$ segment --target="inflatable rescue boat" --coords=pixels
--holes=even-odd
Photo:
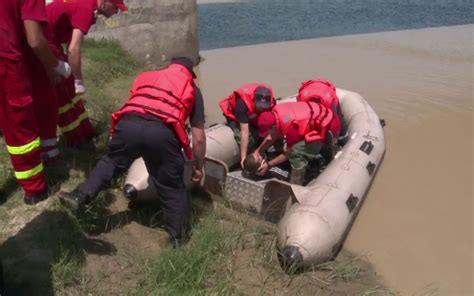
[[[279,231],[278,244],[280,259],[283,267],[288,270],[324,262],[334,257],[339,251],[346,236],[382,161],[385,151],[383,127],[384,123],[365,100],[357,93],[341,89],[337,89],[343,115],[348,127],[349,139],[328,165],[319,175],[304,186],[297,185],[276,179],[256,181],[244,177],[239,167],[240,154],[238,146],[234,139],[232,130],[224,124],[217,124],[206,129],[207,146],[205,168],[204,188],[210,193],[220,196],[237,208],[254,214],[268,221],[278,224]],[[142,159],[137,159],[130,169],[124,185],[125,195],[131,199],[155,199],[158,193],[148,180],[148,175]],[[192,163],[187,163],[185,170],[185,176],[188,185],[191,175]],[[295,95],[279,102],[296,101]]]

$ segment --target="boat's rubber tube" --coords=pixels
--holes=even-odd
[[[359,94],[338,88],[337,93],[339,97],[344,118],[348,125],[350,139],[325,170],[305,187],[292,185],[293,192],[297,200],[286,213],[279,224],[279,234],[278,243],[282,265],[289,270],[326,261],[333,257],[338,251],[350,227],[383,158],[385,150],[383,127],[379,118],[372,108]]]
[[[239,147],[234,139],[233,132],[229,127],[223,124],[217,124],[206,129],[206,159],[205,176],[208,180],[207,185],[212,187],[220,187],[220,183],[225,179],[225,175],[228,171],[228,167],[237,164],[240,158]],[[150,200],[158,198],[158,194],[154,186],[151,185],[146,167],[142,158],[140,158],[133,162],[128,171],[124,184],[123,189],[125,196],[131,200]],[[184,177],[185,183],[187,187],[191,186],[191,178],[193,162],[187,161],[185,165]],[[214,193],[219,193],[221,190],[216,189]]]

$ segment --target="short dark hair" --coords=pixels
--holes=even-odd
[[[194,64],[194,63],[190,58],[186,57],[173,57],[170,63],[173,64],[179,64],[183,66],[192,74],[193,78],[196,78],[196,76],[193,70]]]
[[[245,170],[251,173],[253,173],[257,172],[257,171],[260,166],[260,164],[256,159],[253,154],[249,154],[245,159],[243,165]]]
[[[272,105],[273,97],[272,93],[269,88],[260,86],[255,89],[254,94],[254,102],[257,109],[261,111],[265,110],[269,110],[273,107]]]

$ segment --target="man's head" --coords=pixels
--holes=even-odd
[[[193,70],[194,64],[192,60],[190,58],[186,57],[175,57],[171,59],[171,64],[178,64],[184,66],[191,74],[193,78],[196,78],[196,75]]]
[[[111,17],[112,16],[118,12],[118,10],[120,10],[124,12],[128,12],[128,7],[124,4],[123,0],[98,0],[98,7],[97,9],[98,13],[103,15],[107,18]]]
[[[253,99],[257,110],[261,112],[264,111],[270,110],[273,106],[274,99],[273,96],[272,92],[269,88],[265,87],[257,87],[255,90]]]
[[[264,157],[261,155],[252,153],[247,156],[244,161],[243,166],[245,170],[251,173],[256,173],[264,160]]]
[[[274,115],[271,111],[265,111],[260,114],[257,121],[257,125],[259,130],[258,135],[263,138],[267,136],[269,132],[275,125],[276,121]]]

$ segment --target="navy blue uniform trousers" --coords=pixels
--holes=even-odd
[[[126,117],[119,121],[109,144],[109,151],[97,164],[85,182],[79,186],[79,190],[95,197],[100,191],[108,186],[114,177],[128,169],[134,160],[140,157],[144,159],[149,175],[159,194],[165,223],[170,236],[181,239],[184,229],[188,208],[188,204],[183,176],[184,168],[184,157],[181,150],[182,146],[172,127],[161,122],[145,120],[138,117]]]

